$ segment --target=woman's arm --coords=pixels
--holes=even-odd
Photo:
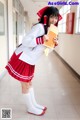
[[[38,45],[36,44],[43,44],[43,37],[39,37],[42,36],[43,36],[45,32],[44,30],[44,26],[41,24],[35,24],[37,25],[33,26],[29,33],[24,37],[22,41],[22,45],[26,46],[27,47],[34,47]]]

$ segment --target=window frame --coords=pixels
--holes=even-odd
[[[75,34],[80,34],[80,23],[79,25],[80,21],[80,5],[77,6],[77,7],[76,20],[76,27]]]
[[[60,21],[59,20],[58,27],[59,33],[64,33],[65,35],[66,31],[66,16],[69,12],[70,14],[71,9],[71,5],[65,5],[60,8],[60,12],[59,12],[62,16],[63,19]],[[69,3],[69,1],[72,1],[70,0],[66,1]],[[64,28],[65,25],[65,30]]]

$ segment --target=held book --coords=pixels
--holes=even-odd
[[[49,39],[44,42],[44,46],[48,47],[49,48],[54,48],[55,44],[55,43],[54,39],[57,38],[58,33],[58,29],[55,25],[51,24],[48,30],[48,31],[47,35]]]

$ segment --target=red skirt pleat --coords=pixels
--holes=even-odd
[[[25,82],[30,82],[34,76],[34,73],[35,65],[31,65],[25,62],[20,60],[19,57],[21,54],[21,53],[17,55],[14,53],[16,52],[14,52],[11,58],[5,68],[6,68],[11,76],[20,81]]]

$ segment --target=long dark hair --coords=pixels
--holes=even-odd
[[[58,18],[59,14],[59,10],[55,7],[51,6],[50,8],[49,6],[42,16],[39,22],[40,23],[44,24],[44,15],[48,16],[47,17],[47,23],[45,27],[44,25],[45,29],[45,35],[47,33],[47,29],[49,25],[49,17],[52,15],[56,17],[57,16]]]

